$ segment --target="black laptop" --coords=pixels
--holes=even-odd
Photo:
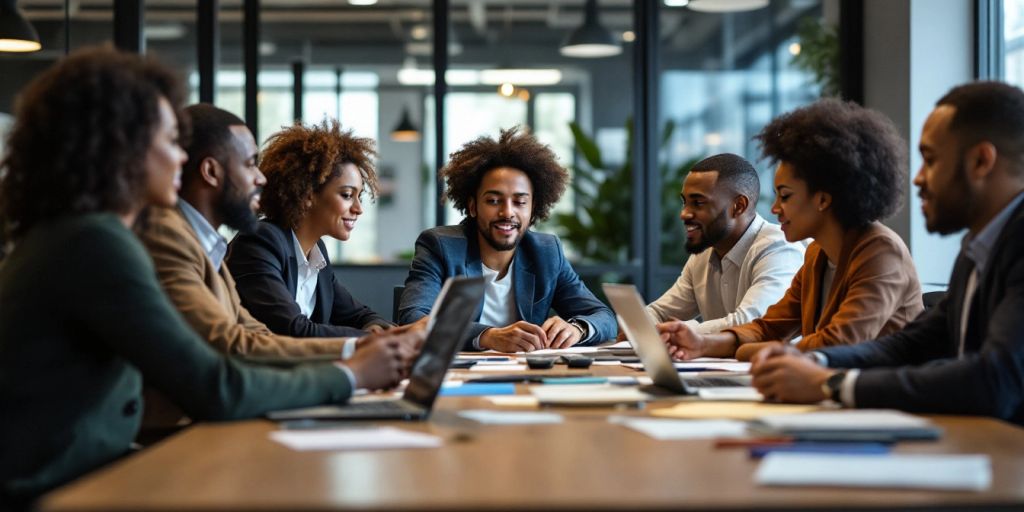
[[[484,279],[480,277],[455,277],[446,281],[434,305],[428,325],[428,335],[421,352],[413,366],[408,385],[400,399],[358,402],[334,406],[322,406],[269,412],[268,418],[278,421],[303,420],[380,420],[389,419],[422,420],[428,418],[447,371],[459,349],[484,293]]]

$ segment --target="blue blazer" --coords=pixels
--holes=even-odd
[[[617,326],[614,314],[588,290],[565,257],[557,237],[527,230],[517,248],[513,266],[513,286],[518,315],[521,320],[540,325],[548,318],[552,308],[565,320],[574,318],[586,320],[596,332],[591,333],[586,343],[595,343],[616,337]],[[445,279],[454,276],[481,276],[482,262],[474,224],[464,220],[461,224],[430,229],[420,234],[415,245],[415,254],[399,305],[399,319],[402,324],[411,323],[428,314]],[[481,302],[466,336],[465,348],[472,351],[472,341],[489,326],[478,323],[484,306]]]
[[[902,409],[913,412],[982,415],[995,416],[1024,426],[1024,277],[1024,204],[1014,212],[991,250],[985,273],[977,284],[966,332],[963,359],[957,359],[963,304],[967,283],[973,264],[961,253],[955,264],[946,297],[899,332],[868,342],[822,349],[831,368],[864,368],[855,383],[854,398],[857,407]]]
[[[388,328],[391,323],[356,300],[336,279],[323,241],[316,242],[328,263],[319,273],[315,292],[316,304],[310,318],[304,316],[295,300],[298,276],[297,256],[291,230],[264,219],[252,233],[241,233],[231,242],[226,260],[231,270],[243,306],[258,320],[264,323],[274,333],[296,337],[357,337],[365,334],[364,327],[375,324]]]

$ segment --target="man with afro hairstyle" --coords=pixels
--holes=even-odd
[[[614,314],[587,289],[564,255],[559,240],[553,235],[534,232],[529,229],[536,221],[545,219],[564,191],[569,178],[551,150],[530,134],[512,128],[501,132],[499,138],[479,137],[451,155],[451,160],[441,173],[447,184],[447,197],[466,216],[460,224],[427,229],[417,238],[414,257],[399,306],[400,323],[414,322],[427,315],[445,279],[458,275],[484,276],[487,282],[485,297],[465,338],[466,349],[489,349],[504,352],[530,351],[547,348],[564,348],[580,343],[595,343],[614,337],[616,326]],[[558,314],[549,317],[551,308]]]

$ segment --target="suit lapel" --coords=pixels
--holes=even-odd
[[[333,270],[325,246],[322,241],[318,241],[316,245],[323,255],[326,266],[318,274],[317,283],[315,292],[317,297],[317,301],[313,313],[314,321],[320,323],[329,323],[330,318],[333,306],[333,299],[332,274]]]
[[[478,277],[482,275],[482,263],[476,230],[475,229],[474,219],[467,217],[464,227],[467,245],[466,256],[464,263],[464,271],[466,276],[471,277]],[[478,305],[475,317],[475,321],[479,321],[483,310],[483,302],[482,299]]]
[[[513,261],[514,277],[513,287],[517,310],[520,319],[533,323],[538,323],[531,317],[535,288],[535,275],[532,268],[531,262],[522,254],[517,249],[517,254]]]

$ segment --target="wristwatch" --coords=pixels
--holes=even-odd
[[[837,403],[842,403],[841,398],[841,393],[842,385],[846,376],[846,371],[836,371],[823,382],[821,386],[822,393]]]
[[[580,320],[576,318],[571,318],[567,323],[572,326],[579,330],[581,334],[580,340],[583,340],[587,339],[589,329],[587,323]]]

